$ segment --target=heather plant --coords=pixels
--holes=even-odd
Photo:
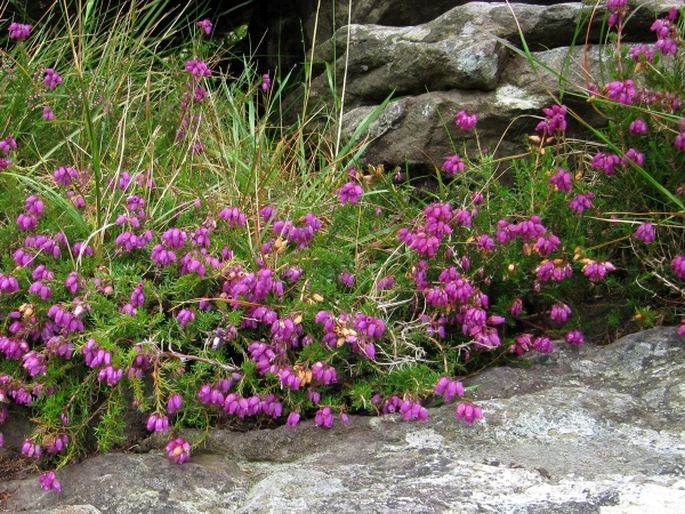
[[[683,213],[685,202],[683,183],[685,164],[683,141],[685,84],[683,80],[685,22],[682,9],[673,8],[651,25],[654,43],[626,44],[626,35],[631,33],[632,10],[626,1],[608,1],[605,6],[600,60],[603,66],[596,77],[586,70],[587,83],[570,85],[563,77],[558,77],[566,89],[551,108],[565,112],[567,118],[583,128],[590,137],[584,140],[565,140],[562,145],[548,137],[555,127],[549,122],[551,111],[546,111],[545,131],[537,139],[540,160],[549,162],[542,170],[550,176],[550,185],[583,220],[576,238],[572,232],[561,231],[560,236],[566,241],[577,240],[577,257],[609,260],[617,271],[609,281],[608,296],[621,297],[633,308],[634,320],[650,325],[661,319],[676,323],[683,315],[684,292],[680,283],[676,265],[685,251]],[[562,102],[573,97],[584,99],[606,123],[593,126]],[[527,52],[531,64],[545,67]]]
[[[587,290],[604,291],[627,263],[604,240],[621,223],[604,224],[599,209],[612,204],[611,186],[639,168],[627,183],[653,188],[654,209],[640,214],[638,241],[646,246],[683,227],[673,207],[680,200],[669,181],[644,164],[652,162],[647,151],[597,131],[602,156],[574,151],[565,135],[573,112],[561,104],[544,109],[533,136],[529,159],[501,159],[456,149],[436,171],[434,190],[419,190],[405,174],[357,164],[365,145],[336,139],[335,113],[304,114],[290,127],[281,118],[289,77],[260,71],[246,58],[238,75],[230,72],[231,55],[213,40],[216,29],[211,20],[188,20],[182,13],[162,24],[165,2],[145,2],[101,19],[83,14],[71,19],[54,10],[37,27],[11,26],[3,58],[1,162],[0,273],[0,424],[20,408],[31,412],[37,428],[21,447],[22,455],[39,463],[41,487],[59,492],[58,468],[92,450],[109,450],[125,441],[129,413],[136,412],[147,432],[167,435],[167,458],[182,465],[203,441],[184,439],[183,428],[207,430],[218,424],[243,428],[310,422],[324,428],[349,423],[349,413],[397,414],[407,421],[425,421],[430,403],[454,403],[454,417],[470,426],[485,415],[461,380],[470,372],[532,352],[550,353],[559,338],[572,345],[584,344],[579,311]],[[666,115],[640,108],[642,123],[615,115],[635,139],[656,124],[667,138],[673,136],[672,151],[660,153],[674,178],[682,167],[682,150],[673,124],[682,111]],[[635,96],[626,84],[593,90],[593,99],[601,108],[624,110],[620,101]],[[685,277],[685,258],[670,247],[668,276],[674,287]],[[478,113],[454,112],[454,125],[478,138]],[[510,162],[514,184],[499,181],[502,162]],[[181,36],[189,26],[193,36],[179,43]]]

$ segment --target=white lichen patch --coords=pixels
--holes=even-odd
[[[685,481],[681,481],[668,487],[653,483],[647,483],[638,485],[634,485],[626,490],[621,492],[619,504],[613,506],[604,506],[599,509],[600,514],[642,514],[647,512],[656,513],[674,513],[682,512],[685,505]]]
[[[544,103],[540,98],[530,95],[524,90],[512,85],[508,84],[497,87],[495,103],[499,107],[523,110],[541,109]]]
[[[409,448],[424,449],[440,449],[444,447],[444,438],[433,429],[422,429],[406,433],[405,440]]]

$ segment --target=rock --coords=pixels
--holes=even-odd
[[[559,76],[549,70],[561,73],[566,77],[564,84],[568,94],[564,98],[564,102],[587,121],[599,127],[603,122],[584,100],[577,98],[588,78],[599,76],[601,57],[598,47],[591,47],[587,53],[581,48],[570,49],[566,47],[534,53],[535,58],[545,66],[532,67],[524,57],[518,56],[511,59],[502,74],[502,79],[495,91],[440,91],[405,97],[392,101],[384,108],[365,133],[369,140],[363,162],[374,164],[383,163],[391,167],[408,165],[411,170],[425,173],[439,167],[445,157],[456,152],[461,153],[465,144],[469,155],[476,155],[478,148],[472,134],[459,130],[452,121],[459,109],[477,113],[479,118],[477,127],[481,147],[485,152],[497,150],[499,155],[515,154],[525,149],[525,135],[531,133],[541,115],[541,109],[552,103],[551,94],[558,94],[560,81]],[[349,139],[357,127],[375,112],[376,106],[361,106],[350,110],[343,118],[343,135]],[[571,134],[577,128],[569,117]],[[589,65],[587,72],[583,70],[587,61]]]
[[[486,371],[474,380],[477,399],[487,418],[470,428],[453,419],[454,405],[433,408],[427,423],[403,423],[396,418],[354,417],[348,428],[337,424],[330,430],[317,429],[309,422],[297,426],[242,433],[217,430],[210,433],[203,452],[196,451],[190,463],[180,467],[169,463],[157,450],[141,455],[110,454],[98,456],[59,471],[65,490],[59,495],[41,492],[35,478],[0,484],[0,497],[10,494],[5,507],[14,512],[57,513],[60,506],[93,510],[83,512],[217,513],[392,512],[605,513],[678,512],[685,501],[685,354],[685,344],[672,328],[658,328],[626,337],[608,346],[573,348],[560,343],[556,353],[532,357],[533,367],[502,367]]]
[[[244,472],[236,464],[228,465],[222,458],[212,455],[199,456],[194,461],[181,466],[172,463],[158,454],[133,455],[127,454],[104,454],[69,467],[57,472],[64,491],[59,494],[43,491],[35,478],[17,483],[0,484],[0,491],[8,491],[12,494],[7,502],[6,508],[13,511],[32,510],[46,514],[66,505],[89,505],[104,513],[192,513],[214,511],[232,512],[233,507],[245,498],[250,483]]]
[[[71,506],[59,507],[53,509],[36,511],[25,511],[24,514],[100,514],[103,512],[91,505],[69,505]]]
[[[469,89],[493,90],[506,63],[506,46],[520,47],[520,33],[532,49],[567,46],[574,42],[578,21],[591,20],[590,41],[596,41],[601,30],[604,9],[593,12],[593,6],[586,6],[578,2],[564,3],[549,6],[512,3],[471,2],[451,9],[428,23],[407,27],[391,27],[369,24],[354,24],[338,29],[330,43],[321,46],[317,56],[327,62],[335,62],[337,77],[344,77],[347,68],[347,102],[350,107],[377,103],[393,93],[397,96],[442,90]],[[630,19],[625,41],[643,40],[649,33],[649,27],[657,14],[676,3],[644,2]],[[324,74],[314,82],[314,94],[325,95],[328,83]],[[585,42],[582,31],[578,43]],[[349,56],[345,56],[349,37]]]
[[[4,437],[4,445],[0,449],[0,459],[15,457],[24,440],[31,435],[32,425],[29,418],[26,415],[25,411],[13,408],[10,412],[8,419],[4,424],[0,425],[0,432],[2,432]]]
[[[331,37],[335,31],[348,24],[377,25],[400,27],[413,26],[430,22],[455,8],[476,3],[465,0],[436,0],[421,2],[414,0],[356,0],[352,5],[351,19],[348,20],[348,2],[344,0],[323,3],[319,13],[317,43],[322,43]],[[529,36],[534,39],[555,37],[561,40],[562,45],[569,43],[562,38],[572,34],[573,27],[558,17],[562,13],[569,14],[569,6],[575,9],[581,6],[582,2],[569,2],[562,0],[521,0],[511,5],[533,4],[537,7],[549,7],[562,4],[562,7],[546,9],[544,15],[534,19],[543,22],[531,24],[538,29],[529,32]],[[632,9],[639,8],[632,32],[627,35],[634,39],[644,36],[655,15],[665,13],[676,2],[660,0],[638,0],[630,2]],[[304,19],[306,41],[313,41],[316,16],[316,5],[302,6],[298,3],[300,13]],[[511,26],[506,2],[501,1],[479,2],[479,5],[490,4],[496,8],[491,15]],[[597,29],[604,13],[601,7],[597,12]],[[519,17],[526,27],[530,27],[527,17]],[[598,32],[594,31],[592,36],[597,38]],[[595,6],[593,2],[586,4],[590,7]],[[544,29],[544,23],[549,25],[548,29]],[[561,29],[561,33],[555,32]]]
[[[396,95],[416,94],[429,90],[469,89],[493,90],[496,85],[506,56],[506,48],[494,37],[475,39],[458,35],[441,38],[429,38],[430,30],[426,27],[395,28],[361,25],[352,25],[351,30],[348,69],[348,93],[360,103],[367,103],[382,100],[394,91]],[[343,76],[345,69],[345,58],[337,59],[337,76]],[[346,42],[346,32],[342,41]]]
[[[318,46],[317,57],[334,65],[334,74],[329,70],[314,79],[312,89],[313,106],[333,102],[331,82],[338,93],[342,91],[342,77],[346,77],[344,104],[343,133],[349,136],[385,98],[394,98],[367,133],[372,140],[362,160],[367,163],[406,167],[423,174],[439,166],[443,159],[464,146],[474,151],[479,147],[471,134],[459,133],[450,122],[460,108],[476,112],[482,121],[479,125],[480,148],[498,149],[498,157],[524,150],[524,136],[537,123],[529,116],[539,115],[541,108],[552,103],[562,89],[573,94],[583,90],[591,82],[602,82],[599,63],[606,59],[594,43],[599,42],[605,11],[604,7],[574,2],[540,5],[523,3],[469,2],[452,8],[428,22],[410,26],[385,26],[369,24],[379,19],[375,14],[363,22],[339,28],[329,42]],[[649,29],[655,17],[678,4],[672,0],[634,1],[623,39],[625,43],[654,39]],[[567,96],[563,99],[591,125],[600,126],[606,121],[581,100]],[[564,76],[564,80],[539,65],[535,71],[521,53],[521,34],[525,38],[534,58]],[[576,33],[579,21],[589,21],[589,30]],[[571,126],[572,136],[584,136],[579,125]]]

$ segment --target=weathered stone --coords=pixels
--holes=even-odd
[[[366,104],[381,101],[392,93],[399,96],[437,90],[466,89],[492,90],[496,86],[507,52],[501,42],[492,37],[479,39],[452,37],[430,41],[425,38],[429,33],[424,27],[394,28],[376,26],[354,25],[351,29],[350,53],[348,62],[343,58],[337,59],[338,77],[343,75],[347,64],[348,84],[347,93],[352,104]],[[325,84],[321,76],[315,85],[316,90],[321,90]]]
[[[595,41],[600,31],[604,14],[603,8],[593,13],[593,7],[577,2],[558,4],[549,6],[512,3],[471,2],[452,9],[428,23],[407,27],[391,27],[369,24],[355,24],[340,28],[329,43],[320,47],[317,57],[328,62],[335,62],[337,78],[347,75],[347,105],[352,107],[377,103],[391,94],[398,96],[443,90],[493,90],[497,85],[500,73],[506,62],[506,44],[513,48],[521,45],[520,38],[521,34],[530,47],[538,49],[568,45],[574,41],[578,23],[582,20],[591,20],[590,40]],[[641,2],[639,9],[631,16],[624,41],[644,39],[655,16],[675,2]],[[326,97],[328,81],[324,74],[314,81],[314,93]],[[580,31],[578,43],[584,42],[584,32]]]
[[[481,120],[479,124],[480,148],[498,149],[498,157],[523,150],[524,136],[537,123],[530,117],[539,115],[541,108],[552,103],[562,90],[567,94],[563,100],[591,125],[605,123],[586,103],[573,97],[590,83],[603,84],[599,46],[585,43],[598,41],[605,13],[605,7],[575,2],[541,5],[522,3],[470,2],[455,7],[428,22],[411,26],[387,27],[364,22],[339,28],[331,40],[316,50],[319,58],[334,65],[336,74],[323,73],[314,79],[311,96],[318,103],[332,103],[331,82],[339,95],[342,90],[342,78],[346,77],[344,103],[343,133],[349,136],[381,102],[390,96],[394,98],[368,132],[372,139],[364,158],[365,162],[409,167],[421,174],[431,170],[465,144],[474,151],[479,147],[471,134],[462,134],[449,122],[457,110],[464,109],[477,113]],[[622,41],[654,40],[649,28],[655,18],[677,4],[674,0],[638,0],[631,3],[631,13]],[[521,53],[521,34],[541,65],[534,68]],[[571,124],[571,134],[582,135],[577,126]],[[580,21],[591,28],[578,31]]]
[[[408,165],[410,169],[425,172],[440,166],[444,157],[461,151],[465,144],[469,154],[474,155],[478,148],[472,134],[459,130],[452,122],[454,115],[460,110],[478,113],[478,129],[481,148],[486,151],[498,150],[501,155],[516,153],[524,149],[525,135],[531,132],[541,115],[541,109],[553,102],[551,95],[558,95],[561,83],[567,94],[563,101],[587,121],[598,126],[604,123],[583,99],[576,95],[584,89],[586,82],[599,76],[601,59],[599,47],[592,47],[587,50],[580,48],[558,48],[532,54],[541,65],[531,66],[524,56],[516,56],[511,59],[502,74],[502,79],[496,89],[490,92],[457,90],[432,92],[400,98],[389,103],[367,130],[368,145],[363,157],[364,162],[394,166]],[[361,106],[350,110],[343,118],[343,134],[349,138],[357,127],[374,112],[376,106]],[[571,120],[571,132],[575,128]]]
[[[334,2],[324,2],[319,13],[318,25],[316,22],[316,5],[301,6],[298,12],[304,17],[305,35],[308,42],[314,39],[314,25],[318,30],[316,41],[319,44],[330,38],[335,32],[349,23],[367,25],[379,25],[399,27],[413,26],[430,22],[455,8],[467,5],[476,6],[476,11],[489,4],[496,8],[491,12],[486,6],[478,15],[479,20],[489,16],[502,25],[515,27],[508,7],[504,1],[480,2],[476,3],[465,0],[436,0],[421,2],[414,0],[356,0],[352,5],[351,19],[348,19],[349,12],[347,0],[338,0]],[[556,0],[523,0],[511,4],[516,12],[522,4],[534,4],[535,8],[524,10],[517,16],[531,42],[558,41],[560,45],[567,45],[572,34],[582,2],[568,2]],[[660,0],[635,0],[630,3],[631,9],[637,10],[631,23],[631,29],[627,36],[633,40],[645,37],[649,26],[656,15],[665,13],[676,2]],[[596,20],[591,36],[596,41],[601,23],[601,19],[605,12],[601,4],[595,15]],[[581,12],[590,15],[595,2],[586,2],[587,8]],[[517,33],[511,28],[507,31],[510,37]],[[534,18],[528,18],[532,12]]]
[[[475,379],[477,399],[487,418],[470,428],[453,420],[453,405],[434,408],[427,423],[404,423],[395,418],[353,417],[350,426],[321,430],[309,424],[243,433],[211,431],[203,452],[196,451],[190,463],[180,467],[169,463],[158,451],[140,455],[105,454],[59,471],[65,490],[59,495],[41,492],[35,479],[0,483],[0,495],[11,493],[5,507],[15,512],[30,509],[37,514],[55,514],[60,506],[79,506],[87,512],[201,513],[304,512],[389,512],[607,513],[678,512],[685,501],[685,345],[673,328],[659,328],[626,337],[609,346],[574,348],[561,344],[554,354],[535,356],[532,368],[506,367],[488,370]]]

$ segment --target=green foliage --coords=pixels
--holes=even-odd
[[[289,412],[312,416],[328,407],[338,416],[350,411],[385,412],[429,399],[440,377],[461,377],[531,351],[550,352],[552,341],[583,325],[578,311],[598,297],[629,298],[637,321],[648,327],[681,314],[684,297],[667,265],[682,248],[682,201],[677,194],[685,157],[671,144],[683,107],[662,112],[651,104],[620,105],[598,93],[588,98],[610,121],[605,129],[593,129],[596,141],[569,140],[561,130],[530,138],[525,157],[463,156],[464,173],[435,168],[430,190],[378,167],[357,165],[366,143],[359,140],[384,104],[362,121],[351,138],[342,142],[336,125],[342,102],[309,118],[307,108],[293,126],[283,120],[289,77],[275,77],[268,88],[252,63],[242,58],[240,74],[231,74],[225,63],[237,61],[223,46],[200,36],[179,43],[179,28],[190,21],[182,17],[164,21],[163,2],[139,2],[116,18],[93,16],[94,1],[78,19],[67,19],[58,8],[46,16],[55,24],[42,26],[27,41],[9,45],[0,77],[4,135],[14,134],[19,144],[7,169],[0,172],[0,244],[12,253],[0,256],[0,270],[19,284],[0,293],[0,327],[4,354],[0,367],[13,399],[30,409],[38,422],[33,440],[47,447],[64,434],[71,442],[59,456],[47,456],[44,463],[58,467],[92,449],[107,451],[126,441],[127,423],[139,416],[169,416],[172,433],[190,427],[204,430],[227,421],[242,427],[281,421]],[[679,58],[642,64],[645,84],[683,95]],[[633,144],[648,156],[644,165],[627,163],[617,176],[604,177],[591,165],[593,151],[626,153]],[[20,230],[16,221],[32,193],[45,203],[37,227]],[[632,235],[636,225],[648,219],[658,227],[659,245],[641,246]],[[649,118],[653,133],[636,138],[627,127],[638,113]],[[55,66],[64,82],[53,92],[42,84],[42,69]],[[207,63],[213,74],[197,78],[182,70],[190,58]],[[594,207],[578,214],[570,195],[594,193]],[[549,183],[560,169],[569,170],[571,192]],[[72,166],[78,176],[68,185],[54,177],[55,169]],[[56,309],[84,323],[72,329],[58,326]],[[360,189],[364,195],[342,203],[342,184]],[[617,308],[608,315],[608,325],[621,328],[626,314]],[[550,314],[558,307],[570,308],[574,315],[569,323]],[[51,238],[38,251],[26,236],[37,234]],[[28,290],[35,282],[51,287],[48,296]],[[565,272],[560,279],[540,272],[550,265]],[[624,66],[606,70],[612,79],[628,72],[623,55]],[[179,394],[184,406],[176,413],[167,402]],[[54,121],[41,118],[45,104],[55,112]],[[590,266],[604,266],[604,279],[587,271]],[[40,262],[54,275],[33,276]],[[76,291],[66,283],[73,272],[78,278]],[[340,273],[350,273],[354,283],[341,282]],[[661,302],[642,292],[654,287]],[[166,263],[156,251],[174,252]],[[277,403],[282,413],[264,408]],[[31,255],[27,264],[16,251]],[[606,56],[613,63],[620,53]]]

